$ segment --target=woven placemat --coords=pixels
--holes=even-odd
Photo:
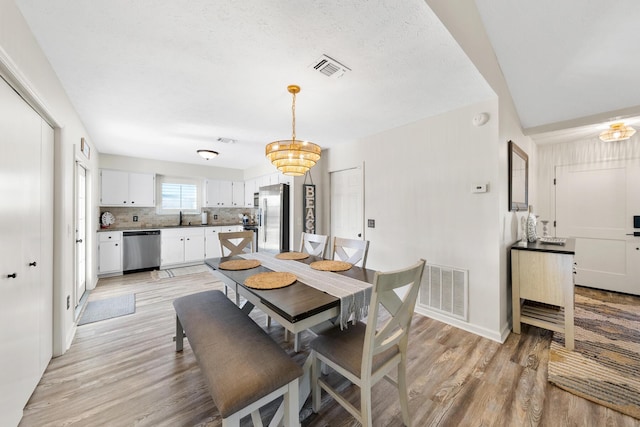
[[[244,285],[250,288],[265,290],[284,288],[296,282],[297,278],[295,274],[284,272],[263,272],[251,276],[246,279]]]
[[[310,267],[316,270],[337,272],[335,271],[344,271],[349,270],[352,266],[352,264],[347,262],[341,261],[325,260],[320,261],[311,262]]]
[[[260,266],[261,264],[260,260],[246,259],[240,260],[231,260],[223,262],[219,264],[219,268],[223,270],[245,270],[254,268]]]
[[[284,252],[276,255],[275,257],[282,260],[300,260],[305,259],[309,257],[309,254],[300,252]]]

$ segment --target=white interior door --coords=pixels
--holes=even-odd
[[[78,162],[76,162],[76,192],[75,196],[76,202],[76,212],[75,231],[76,235],[75,268],[75,308],[79,305],[80,300],[86,291],[86,169]]]
[[[640,215],[640,160],[627,160],[610,162],[556,167],[556,236],[576,237],[576,254],[575,258],[577,270],[576,283],[583,286],[640,295],[640,237],[633,236],[633,215]]]
[[[364,230],[363,207],[364,203],[363,190],[363,168],[356,168],[333,172],[330,174],[331,198],[331,213],[330,217],[331,229],[331,237],[339,237],[355,239],[364,239]]]

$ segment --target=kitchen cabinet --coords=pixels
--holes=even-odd
[[[518,243],[511,247],[512,289],[513,331],[518,334],[521,332],[521,322],[565,334],[565,346],[570,350],[574,350],[574,269],[575,239],[567,239],[565,245],[553,245],[537,242],[522,244]]]
[[[244,182],[238,181],[205,180],[205,207],[240,207],[244,206]]]
[[[258,188],[256,185],[256,179],[253,179],[245,181],[244,186],[244,200],[245,198],[244,207],[254,208],[254,193],[258,192]]]
[[[203,262],[205,255],[205,228],[197,227],[188,227],[186,228],[165,229],[161,230],[161,267],[172,266],[183,264],[189,264]]]
[[[52,356],[53,342],[53,229],[54,131],[5,81],[0,78],[0,164],[3,180],[0,191],[0,234],[2,243],[0,247],[0,287],[2,294],[0,309],[2,316],[0,364],[3,368],[0,384],[0,426],[15,426],[19,423],[28,400],[36,387]],[[64,234],[61,239],[65,244],[69,242]],[[55,305],[64,310],[57,299]]]
[[[109,275],[122,273],[123,269],[122,250],[122,232],[116,231],[112,231],[108,232],[98,232],[98,274],[100,275],[111,274]]]
[[[232,206],[237,207],[243,207],[245,199],[245,183],[242,181],[232,181]]]
[[[100,173],[101,175],[101,197],[100,206],[120,206],[151,207],[155,207],[155,175],[153,174],[103,169]]]
[[[218,234],[222,232],[232,232],[243,231],[243,225],[229,225],[227,226],[214,226],[205,228],[205,258],[215,258],[221,256],[221,252]]]
[[[232,197],[233,193],[232,188],[232,181],[206,180],[205,183],[205,207],[232,207]]]

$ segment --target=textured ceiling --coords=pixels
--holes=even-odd
[[[291,96],[285,88],[291,83],[302,86],[296,105],[296,132],[299,139],[308,139],[326,148],[496,96],[423,0],[387,1],[350,0],[325,2],[310,0],[267,1],[197,0],[66,0],[15,0],[60,79],[99,152],[244,169],[264,163],[264,147],[269,141],[291,137]],[[331,56],[353,70],[338,79],[328,78],[309,67],[323,54]],[[207,163],[195,154],[198,148],[218,150],[221,155]],[[221,137],[236,140],[233,144],[216,142]]]
[[[270,2],[259,0],[91,0],[15,0],[59,77],[99,152],[243,169],[264,163],[264,144],[273,140],[290,138],[291,130],[291,97],[285,86],[296,83],[303,88],[297,99],[297,136],[327,148],[496,96],[424,0],[345,0],[341,1],[285,0]],[[539,143],[552,143],[594,137],[614,119],[623,117],[627,123],[640,125],[640,78],[635,21],[640,15],[639,0],[535,0],[475,0],[525,130]],[[324,53],[352,69],[338,80],[323,76],[309,67]],[[199,148],[218,150],[222,155],[206,163],[194,153]],[[238,141],[232,144],[217,142],[220,137]]]

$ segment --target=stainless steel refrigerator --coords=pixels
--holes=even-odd
[[[265,251],[275,253],[289,251],[289,214],[290,210],[289,199],[289,184],[277,184],[259,188],[259,211],[258,246],[260,251]]]

